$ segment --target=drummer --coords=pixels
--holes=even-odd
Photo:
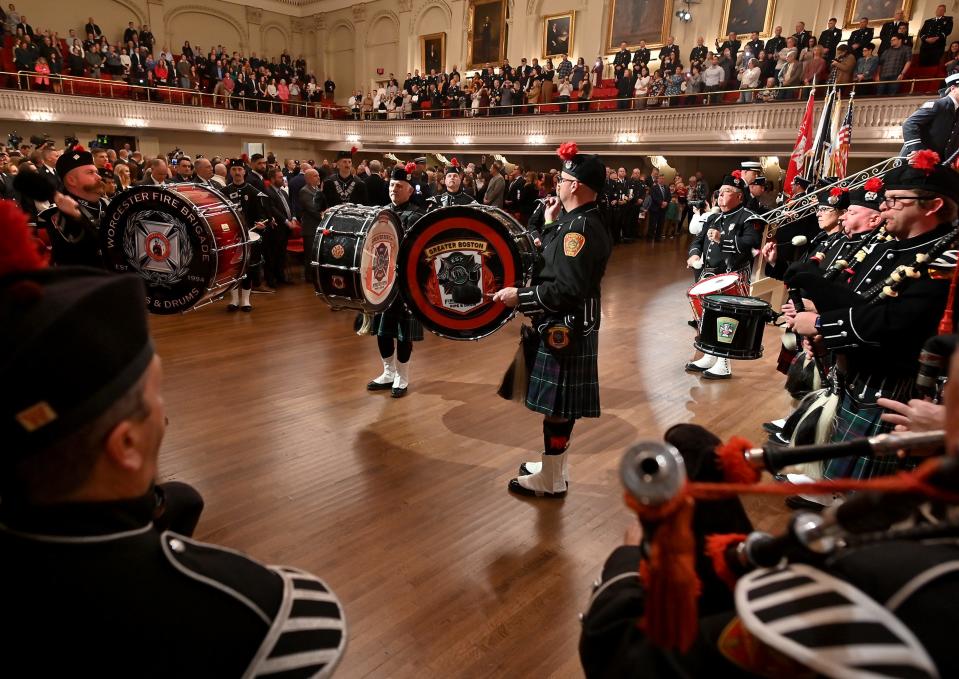
[[[264,208],[263,201],[267,196],[245,181],[246,165],[242,158],[231,159],[229,169],[231,181],[224,189],[224,193],[242,217],[244,225],[253,238],[259,239],[259,233],[265,226],[268,215]],[[248,313],[253,310],[251,303],[251,291],[255,277],[259,283],[259,261],[262,257],[261,248],[251,246],[247,274],[238,286],[234,286],[230,293],[230,302],[227,307],[227,312],[235,312],[239,309]]]
[[[457,205],[475,204],[476,200],[462,189],[462,177],[463,171],[458,161],[454,156],[445,169],[444,184],[446,188],[445,192],[438,196],[431,197],[428,202],[430,210]]]
[[[606,170],[600,156],[580,153],[575,143],[564,143],[557,152],[564,161],[557,185],[557,197],[546,198],[545,223],[549,228],[543,236],[544,247],[535,267],[531,285],[521,288],[505,287],[494,294],[494,301],[516,308],[533,319],[537,344],[525,401],[526,407],[543,415],[544,450],[539,461],[520,464],[520,476],[509,481],[508,490],[519,495],[552,498],[564,498],[568,488],[568,443],[576,420],[582,417],[598,417],[600,413],[598,377],[598,333],[600,322],[601,283],[612,248],[610,236],[600,217],[596,199],[605,186]]]
[[[80,265],[98,267],[104,266],[100,249],[99,222],[108,202],[104,197],[104,182],[93,162],[92,154],[81,146],[77,146],[64,152],[56,162],[56,169],[63,191],[55,194],[54,205],[42,211],[37,218],[38,228],[45,228],[52,245],[52,262],[57,265]],[[30,175],[24,174],[17,183],[18,188]]]
[[[409,373],[413,342],[423,340],[423,328],[398,296],[397,297],[385,311],[375,314],[372,324],[373,332],[376,336],[383,365],[383,372],[367,384],[368,391],[381,391],[390,390],[392,398],[401,398],[406,395],[409,384]],[[397,164],[392,171],[389,192],[391,203],[388,207],[398,216],[404,231],[408,231],[426,212],[411,201],[415,191],[412,184],[415,163],[405,164]]]
[[[744,206],[747,184],[741,177],[742,171],[726,175],[719,189],[717,201],[721,211],[709,217],[702,230],[690,246],[687,266],[701,271],[700,279],[722,273],[738,273],[743,281],[748,281],[754,248],[759,247],[765,222],[761,217]],[[706,379],[717,380],[728,379],[732,376],[729,359],[706,354],[700,358],[685,365],[687,372],[700,373]]]
[[[116,181],[112,164],[108,162],[101,168],[99,168],[98,172],[103,181],[104,189],[104,198],[109,202],[116,193],[117,189]]]

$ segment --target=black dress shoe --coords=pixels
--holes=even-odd
[[[230,303],[232,304],[228,304],[226,308],[227,312],[234,312],[238,311],[239,307],[238,305],[234,304]]]
[[[697,321],[693,319],[691,319],[687,321],[687,325],[695,329],[698,329],[699,325]]]
[[[776,425],[771,422],[766,422],[762,424],[762,428],[769,434],[776,434],[782,432],[782,428]]]
[[[796,510],[802,510],[820,512],[825,509],[824,505],[818,503],[807,499],[801,496],[797,495],[795,496],[789,496],[785,498],[785,503],[787,507]]]
[[[685,366],[684,370],[688,372],[699,373],[704,373],[709,368],[705,368],[698,366],[693,362],[688,362]]]
[[[244,305],[240,307],[242,311],[247,313],[252,312],[253,308],[251,305]]]
[[[731,373],[721,374],[712,373],[707,370],[703,372],[702,377],[709,380],[723,380],[731,378]]]
[[[555,499],[564,499],[568,491],[555,492],[537,491],[529,489],[523,486],[515,478],[510,480],[508,486],[508,490],[513,493],[529,497],[537,497]]]
[[[384,383],[378,383],[374,381],[370,381],[366,386],[367,390],[372,391],[383,391],[392,389],[392,382]]]
[[[397,388],[393,387],[391,390],[391,398],[400,398],[404,397],[407,393],[408,388]]]

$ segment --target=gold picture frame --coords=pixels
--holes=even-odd
[[[507,0],[472,0],[469,9],[469,22],[467,36],[467,69],[480,69],[488,63],[498,67],[505,58],[505,52],[507,33]]]
[[[430,34],[419,36],[420,48],[420,63],[422,70],[422,74],[425,76],[430,74],[430,70],[435,68],[437,74],[444,72],[445,68],[446,48],[446,32]]]
[[[869,26],[879,26],[894,19],[893,15],[895,11],[902,10],[904,14],[904,20],[909,21],[911,17],[912,0],[847,0],[844,16],[843,25],[845,29],[853,29],[858,28],[858,19],[865,14],[869,19]],[[887,15],[889,16],[879,16],[879,14]]]
[[[543,46],[541,54],[543,58],[559,57],[564,54],[569,55],[574,40],[575,18],[575,10],[543,17]]]
[[[669,37],[673,12],[673,0],[663,0],[660,8],[662,15],[646,13],[637,16],[637,3],[632,0],[611,0],[609,13],[607,19],[606,30],[605,53],[612,54],[618,51],[621,42],[626,41],[628,49],[633,50],[639,46],[640,38],[646,41],[646,47],[651,50],[661,48]],[[659,36],[652,32],[645,36],[637,29],[645,25],[660,26]]]
[[[719,39],[724,40],[730,31],[734,31],[740,36],[747,35],[757,29],[761,37],[768,38],[773,34],[773,26],[775,14],[776,0],[724,0]],[[754,9],[763,9],[762,4],[766,5],[761,21]],[[733,27],[733,23],[739,24]]]

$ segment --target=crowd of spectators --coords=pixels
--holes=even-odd
[[[709,47],[701,36],[685,58],[672,37],[655,53],[642,42],[632,52],[624,42],[609,64],[600,55],[591,66],[582,58],[521,59],[520,64],[486,64],[476,72],[461,74],[456,64],[449,72],[409,73],[401,80],[391,73],[383,86],[367,90],[355,89],[347,100],[347,112],[355,119],[387,119],[577,111],[588,110],[594,98],[616,99],[617,109],[635,109],[711,103],[728,99],[720,93],[739,90],[738,102],[764,102],[801,97],[812,84],[834,83],[856,89],[858,95],[896,95],[912,67],[917,46],[919,66],[939,66],[948,73],[959,70],[959,40],[946,45],[953,24],[942,4],[914,38],[901,10],[876,33],[865,16],[845,40],[833,17],[817,38],[800,20],[793,34],[784,36],[782,26],[776,26],[772,37],[763,41],[755,31],[746,38],[733,33]],[[321,83],[308,69],[302,56],[293,59],[287,52],[269,58],[243,54],[220,45],[207,50],[185,41],[177,54],[164,45],[159,48],[149,26],[129,23],[119,41],[111,42],[91,16],[81,37],[71,28],[65,38],[50,30],[35,30],[11,3],[3,19],[3,28],[13,36],[15,65],[22,86],[60,91],[62,74],[119,80],[141,88],[177,88],[195,93],[190,103],[199,105],[199,94],[213,95],[212,104],[263,112],[322,115],[324,105],[334,108],[336,85],[329,77]]]

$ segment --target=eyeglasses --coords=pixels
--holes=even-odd
[[[886,205],[892,209],[896,209],[900,207],[904,207],[908,205],[905,201],[913,200],[918,201],[926,200],[926,197],[920,196],[890,196],[886,195],[881,202],[882,205]]]
[[[556,181],[557,185],[562,183],[565,182],[570,182],[577,181],[576,179],[572,179],[560,177]]]

